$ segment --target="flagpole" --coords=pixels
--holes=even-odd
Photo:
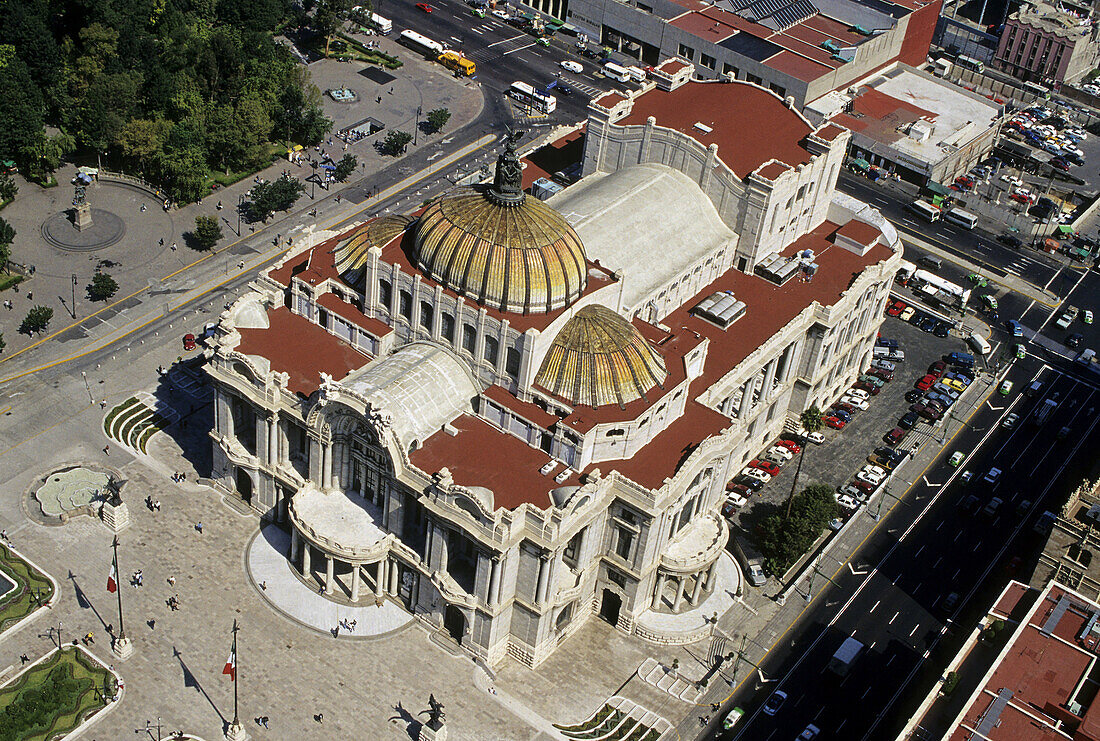
[[[119,659],[126,660],[133,652],[133,645],[126,637],[124,628],[122,602],[121,598],[122,590],[121,574],[118,567],[118,538],[116,534],[112,541],[113,555],[113,564],[115,575],[116,589],[119,623],[119,631],[112,644],[112,648]]]
[[[233,630],[233,654],[235,663],[233,676],[234,694],[234,717],[233,724],[239,727],[238,698],[238,685],[239,663],[239,657],[237,647],[237,640],[238,624],[236,619],[234,619]]]

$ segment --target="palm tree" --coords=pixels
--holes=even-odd
[[[821,410],[815,406],[811,406],[802,412],[799,419],[803,430],[807,433],[815,432],[821,429],[823,425]],[[785,517],[789,517],[794,495],[796,491],[798,480],[804,457],[809,441],[803,441],[798,462],[792,483],[792,488],[787,500]]]

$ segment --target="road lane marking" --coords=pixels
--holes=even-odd
[[[529,48],[536,44],[533,42],[524,46],[511,50],[502,53],[502,57],[503,56],[515,53]]]
[[[900,613],[899,612],[895,612],[893,616],[888,623],[888,624],[892,624],[896,618],[897,618]]]
[[[936,569],[941,562],[942,562],[943,558],[942,556],[939,556],[933,565],[932,569]]]
[[[880,604],[881,600],[875,602],[874,606],[869,610],[869,614],[874,612],[874,611],[878,606]]]
[[[517,35],[512,37],[501,40],[487,45],[487,47],[491,48],[501,44],[507,43],[513,41],[517,39],[524,38],[525,35]]]
[[[909,637],[912,637],[918,628],[920,627],[918,622],[917,626],[916,624],[910,633],[909,632]]]

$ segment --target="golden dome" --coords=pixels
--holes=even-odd
[[[514,150],[514,142],[509,138],[505,151],[498,159],[495,183],[487,189],[462,188],[457,194],[444,196],[430,204],[420,218],[416,229],[415,258],[424,272],[434,280],[478,302],[504,311],[528,313],[545,313],[567,306],[583,293],[587,280],[587,263],[581,239],[560,214],[539,200],[527,197],[520,188],[521,168]]]
[[[381,248],[406,229],[413,222],[410,217],[398,215],[389,215],[374,219],[356,229],[333,249],[336,270],[351,285],[357,285],[362,272],[362,268],[366,265],[369,249],[373,247]]]
[[[601,406],[616,403],[620,405],[645,397],[648,391],[664,383],[667,374],[663,359],[625,318],[604,306],[592,304],[581,308],[556,335],[536,378],[536,383],[547,390],[575,404]]]

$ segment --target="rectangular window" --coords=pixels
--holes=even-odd
[[[379,303],[387,311],[389,311],[392,304],[392,287],[389,281],[380,278],[379,283]]]
[[[455,318],[451,314],[444,312],[441,319],[441,332],[443,336],[448,342],[453,343],[455,339]]]
[[[476,347],[476,342],[477,334],[476,329],[473,325],[467,324],[463,324],[463,336],[462,345],[463,349],[472,354]]]
[[[403,290],[399,292],[399,313],[407,319],[411,319],[412,305],[412,295],[408,292]]]
[[[705,53],[701,53],[701,57],[700,61],[703,66],[709,69],[714,70],[716,67],[716,59],[713,57]]]
[[[499,342],[494,338],[490,337],[486,337],[484,345],[484,351],[483,356],[485,361],[495,366],[498,358]]]
[[[678,55],[684,58],[689,60],[694,61],[694,50],[687,46],[683,44],[679,44],[678,49]]]
[[[618,537],[617,538],[615,553],[621,558],[626,561],[630,561],[631,552],[634,540],[634,533],[630,530],[620,526],[617,530]]]
[[[731,74],[736,78],[739,74],[739,69],[735,66],[729,63],[723,63],[723,72],[726,74]]]
[[[641,11],[652,14],[653,12],[653,7],[649,5],[638,2],[635,6]]]
[[[760,85],[762,82],[762,78],[752,74],[746,74],[746,81],[755,84]]]
[[[520,353],[518,349],[514,347],[508,347],[506,354],[506,361],[505,372],[509,375],[514,377],[518,376],[520,369]]]
[[[420,315],[419,320],[421,328],[431,331],[433,320],[433,307],[429,302],[423,301],[420,304]]]
[[[563,552],[563,560],[568,566],[573,567],[577,566],[584,534],[586,530],[582,529],[571,538]]]
[[[786,92],[785,88],[775,83],[768,84],[770,89],[777,94],[780,98],[784,98]]]

